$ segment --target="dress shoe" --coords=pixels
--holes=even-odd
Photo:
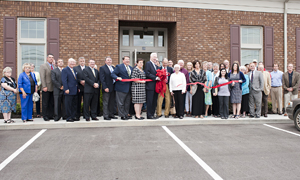
[[[264,114],[264,117],[268,117],[267,114]]]
[[[80,118],[74,118],[71,120],[76,121],[80,121]]]
[[[169,118],[169,116],[165,116],[165,118]]]
[[[90,121],[90,118],[86,118],[86,121]]]
[[[115,119],[119,119],[115,116],[111,116],[108,118]]]
[[[250,115],[249,118],[254,118],[256,116]]]
[[[104,118],[104,120],[111,120],[111,118]]]
[[[55,120],[53,121],[58,122],[60,120]]]
[[[177,116],[173,117],[176,118],[180,118]]]
[[[183,116],[180,116],[179,119],[183,119]]]
[[[121,117],[121,120],[128,120],[128,118],[126,117]]]
[[[153,120],[158,119],[156,117],[152,116],[146,118],[149,119],[155,119]]]
[[[48,118],[44,118],[44,121],[49,121],[49,119]]]
[[[255,118],[260,118],[260,116],[256,115]]]
[[[29,119],[25,120],[28,121],[33,121],[35,120]]]
[[[279,113],[279,115],[282,115],[282,113]]]
[[[98,121],[100,120],[96,117],[97,118],[92,118],[92,120]]]
[[[132,119],[132,116],[126,116],[127,119]]]
[[[64,120],[68,119],[66,118],[66,117],[62,119]]]
[[[288,116],[286,112],[284,115],[284,116]]]
[[[66,120],[66,122],[75,122],[73,120],[69,119],[70,120]]]
[[[158,117],[159,118],[163,116],[161,115],[160,115],[156,117]]]
[[[225,119],[225,117],[221,117],[221,119]]]

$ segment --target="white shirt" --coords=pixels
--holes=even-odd
[[[81,66],[82,71],[85,67],[86,66]]]
[[[170,92],[177,90],[182,90],[183,93],[187,92],[186,91],[186,78],[184,74],[180,72],[177,75],[174,71],[174,73],[172,73],[170,77],[169,88]]]

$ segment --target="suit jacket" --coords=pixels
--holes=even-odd
[[[249,85],[249,87],[250,91],[252,89],[256,91],[263,91],[264,89],[264,81],[262,72],[255,70],[253,77],[253,81],[251,83],[251,77],[252,71],[248,73],[249,79],[250,80]]]
[[[39,69],[41,81],[41,89],[45,87],[47,87],[48,91],[52,92],[53,90],[53,86],[51,76],[51,69],[48,63],[48,62],[45,63],[40,66],[40,71]],[[55,67],[56,66],[53,66],[53,70]]]
[[[99,93],[100,85],[99,75],[99,71],[96,69],[94,69],[95,77],[90,67],[86,67],[83,71],[85,83],[84,89],[84,93],[97,93],[97,94]],[[98,89],[93,87],[94,83],[98,83],[99,85]]]
[[[63,90],[59,89],[64,85],[62,83],[61,72],[59,68],[56,68],[51,71],[51,76],[53,87],[53,95],[56,96],[63,95]]]
[[[264,83],[264,91],[265,95],[269,95],[271,87],[271,77],[269,72],[268,71],[264,71],[263,73]]]
[[[108,67],[109,66],[105,65],[100,67],[99,72],[100,80],[102,84],[102,89],[104,92],[104,89],[108,88],[110,93],[111,92],[114,91],[113,84],[113,78],[111,76],[111,72]],[[113,66],[111,67],[114,69],[116,69]]]
[[[175,71],[171,68],[172,67],[167,66],[167,73],[169,73],[168,80],[167,84],[169,84],[171,74]],[[161,67],[158,68],[161,69],[162,69],[162,65]]]
[[[118,64],[112,73],[111,72],[111,77],[116,80],[118,78],[116,77],[121,77],[123,79],[130,79],[130,75],[129,77],[126,68],[124,64],[119,64],[119,66]],[[130,82],[126,82],[116,81],[115,84],[115,90],[119,92],[123,92],[126,93],[130,92],[131,84]],[[133,69],[130,65],[129,67],[132,73]]]
[[[82,70],[80,65],[77,66],[72,69],[76,70],[77,74],[77,79],[80,91],[80,92],[84,92],[84,86],[80,84],[80,81],[85,79],[83,72],[83,70]],[[85,66],[86,69],[88,66]]]
[[[147,79],[151,79],[153,81],[147,82],[146,83],[146,88],[147,90],[151,90],[155,91],[156,81],[156,70],[157,68],[158,70],[158,66],[155,65],[156,69],[155,69],[151,61],[148,61],[145,66],[145,69],[144,69],[146,76]]]
[[[300,78],[300,74],[298,72],[294,71],[293,70],[292,83],[292,87],[293,89],[292,94],[294,95],[298,94],[299,82]],[[288,72],[285,72],[282,77],[282,83],[284,91],[284,94],[288,93],[287,88],[289,88],[289,77]]]
[[[73,70],[75,74],[76,78],[74,76],[70,68],[70,67],[67,66],[67,67],[62,70],[61,77],[63,85],[64,94],[67,95],[77,95],[78,89],[77,73],[74,69],[73,67]],[[64,91],[69,90],[69,94],[64,93],[66,92]]]
[[[19,92],[23,92],[19,89],[22,88],[23,88],[26,94],[31,94],[31,85],[30,80],[29,78],[25,72],[24,72],[20,74],[18,80],[18,84]],[[36,86],[37,84],[37,83],[34,73],[30,72],[31,76],[33,79],[35,83]]]

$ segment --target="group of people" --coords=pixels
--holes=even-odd
[[[5,123],[12,123],[11,112],[16,111],[16,102],[18,92],[21,100],[21,112],[23,122],[32,121],[33,107],[33,94],[38,93],[42,98],[42,116],[45,121],[63,119],[69,122],[79,121],[81,114],[81,105],[83,101],[83,118],[87,121],[94,120],[98,121],[100,106],[100,90],[102,90],[103,114],[104,120],[118,119],[115,115],[116,109],[119,117],[123,120],[132,119],[133,114],[135,119],[143,120],[142,109],[146,103],[147,109],[147,119],[157,119],[162,117],[162,110],[163,102],[165,108],[164,115],[167,119],[170,115],[182,119],[186,111],[186,117],[205,118],[211,115],[222,119],[246,117],[254,118],[267,117],[268,109],[268,96],[271,95],[273,112],[282,115],[282,87],[284,91],[284,102],[285,108],[290,100],[297,98],[300,74],[293,70],[293,64],[288,64],[288,71],[284,73],[278,70],[278,64],[273,64],[273,69],[271,73],[265,70],[263,63],[255,60],[251,63],[240,67],[239,62],[234,62],[231,66],[227,59],[222,64],[196,60],[188,63],[185,69],[184,60],[179,60],[173,67],[173,61],[164,58],[160,67],[156,53],[151,53],[150,60],[144,64],[144,59],[138,58],[134,67],[130,66],[130,57],[124,55],[122,64],[113,66],[111,57],[105,57],[105,65],[101,66],[98,71],[94,60],[90,59],[86,67],[85,58],[81,56],[78,60],[80,65],[76,66],[76,61],[72,57],[68,61],[68,66],[64,67],[64,62],[61,58],[55,62],[53,54],[47,54],[47,62],[41,65],[39,72],[34,71],[34,64],[23,63],[23,71],[18,78],[18,83],[11,75],[13,70],[9,67],[3,68],[3,77],[1,81],[0,104],[0,111],[3,115]],[[157,73],[158,69],[165,71],[166,75],[165,86],[167,91],[157,94],[156,89],[156,83],[161,80]],[[37,116],[40,117],[40,101],[36,101]],[[134,107],[134,114],[129,112],[130,107]],[[229,111],[232,107],[233,114],[229,117]],[[174,110],[171,115],[171,106]]]

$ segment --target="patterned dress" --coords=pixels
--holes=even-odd
[[[235,83],[235,84],[232,88],[230,92],[230,99],[231,103],[241,103],[242,99],[242,89],[240,87],[240,83]],[[241,79],[240,77],[240,73],[235,74],[231,73],[229,79],[229,81],[235,80],[239,80]]]
[[[13,111],[16,112],[16,101],[17,97],[15,93],[11,91],[7,90],[1,86],[0,97],[0,113],[9,113]],[[7,85],[15,89],[18,86],[13,78],[10,78],[13,80],[11,80],[8,78],[4,77],[1,79],[1,83],[7,83]]]
[[[132,82],[131,91],[132,89],[132,103],[135,104],[141,104],[146,102],[146,87],[145,89],[146,84],[144,83],[138,83]],[[139,78],[140,79],[146,79],[146,75],[145,75],[144,71],[139,70],[137,67],[135,67],[132,72],[131,77],[131,79]]]

